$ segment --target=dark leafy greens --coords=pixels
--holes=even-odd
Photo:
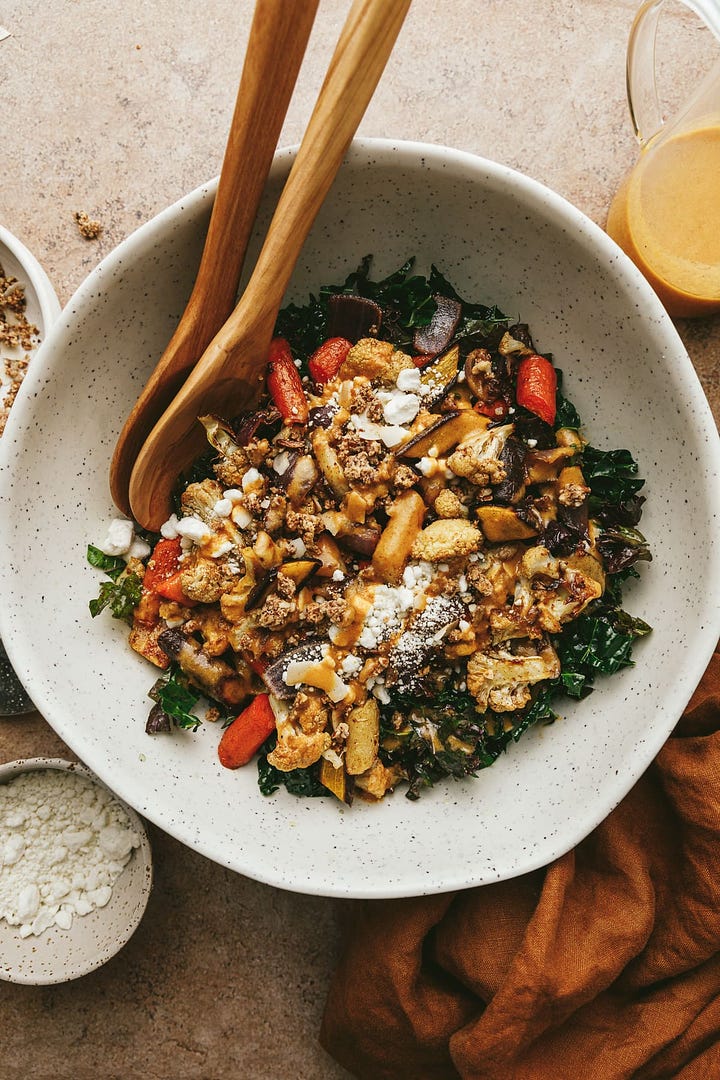
[[[435,266],[427,277],[413,273],[415,259],[409,259],[397,270],[377,282],[370,278],[371,256],[365,256],[356,270],[349,274],[342,285],[323,285],[317,297],[311,296],[305,305],[290,304],[279,313],[275,333],[289,339],[295,356],[305,365],[308,358],[326,337],[328,297],[339,293],[361,296],[378,304],[383,312],[381,336],[401,347],[410,346],[414,331],[429,324],[436,307],[435,295],[440,294],[460,301],[463,306],[462,318],[454,337],[470,345],[476,339],[484,338],[499,326],[506,326],[507,318],[496,308],[464,301]]]
[[[177,663],[173,662],[170,666],[156,681],[148,695],[160,708],[176,727],[196,731],[203,721],[193,711],[201,696],[198,690],[193,688]]]
[[[140,599],[142,587],[141,578],[135,573],[127,572],[125,561],[120,558],[106,555],[95,546],[89,545],[87,551],[87,560],[92,566],[105,572],[109,579],[101,584],[98,597],[88,603],[93,619],[108,607],[113,617],[128,622],[132,621],[133,612]]]

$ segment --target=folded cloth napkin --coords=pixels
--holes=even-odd
[[[610,816],[579,846],[544,869],[513,880],[459,892],[405,900],[360,902],[350,909],[343,956],[331,984],[320,1037],[324,1047],[355,1076],[371,1080],[443,1080],[460,1077],[475,1080],[617,1080],[621,1078],[703,1080],[720,1078],[720,653],[716,653],[680,722],[652,766]]]

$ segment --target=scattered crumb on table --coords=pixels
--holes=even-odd
[[[74,217],[77,223],[80,233],[84,239],[89,240],[97,239],[102,231],[102,226],[100,222],[90,218],[88,214],[84,211],[76,211]]]

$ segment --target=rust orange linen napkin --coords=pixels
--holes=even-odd
[[[361,902],[351,908],[343,955],[331,984],[321,1034],[322,1045],[355,1076],[369,1080],[443,1080],[460,1077],[466,1080],[617,1080],[621,1078],[703,1080],[720,1079],[720,654],[716,653],[680,722],[654,763],[614,812],[578,847],[543,870],[509,881],[466,891],[408,900]]]

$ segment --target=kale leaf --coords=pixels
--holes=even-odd
[[[89,610],[93,618],[100,614],[108,606],[113,617],[131,623],[134,610],[140,600],[142,588],[142,580],[136,573],[129,573],[115,581],[109,580],[102,583],[98,597],[89,602]]]
[[[126,568],[125,560],[120,557],[107,555],[98,548],[92,545],[88,545],[87,552],[87,560],[89,564],[95,568],[103,570],[114,582]]]
[[[160,706],[164,713],[169,716],[177,727],[194,731],[198,729],[202,722],[192,711],[201,697],[200,693],[190,686],[187,678],[177,663],[173,662],[167,670],[157,680],[150,691],[148,696]]]

